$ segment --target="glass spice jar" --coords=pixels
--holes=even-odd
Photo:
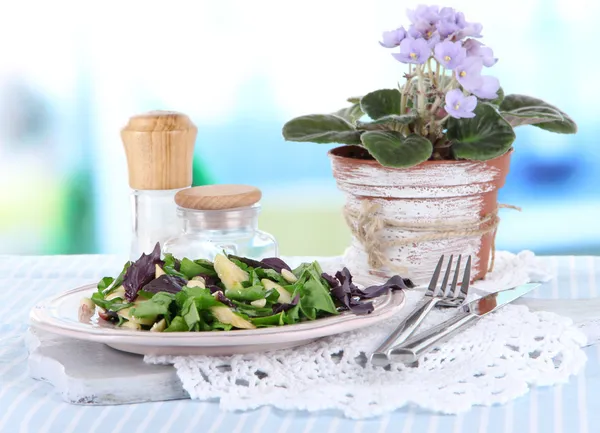
[[[150,254],[157,242],[163,245],[165,241],[179,232],[178,220],[174,198],[179,191],[191,187],[193,158],[197,129],[188,116],[182,113],[167,111],[152,111],[130,117],[128,124],[120,131],[127,159],[132,211],[132,228],[130,252],[130,260],[137,260],[142,253]]]
[[[178,192],[175,196],[177,207],[177,214],[180,219],[181,233],[165,242],[163,252],[172,254],[178,258],[203,259],[214,260],[215,255],[222,252],[259,260],[268,257],[279,257],[278,244],[273,236],[258,229],[258,217],[261,207],[259,202],[262,192],[257,188],[245,185],[210,185],[189,188]]]

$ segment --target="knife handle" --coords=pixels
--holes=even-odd
[[[409,316],[399,324],[392,334],[387,337],[370,356],[371,363],[375,365],[382,366],[388,365],[390,361],[389,356],[390,349],[398,346],[407,340],[414,331],[422,322],[427,315],[435,306],[440,298],[432,298],[419,304]]]
[[[414,363],[424,354],[433,348],[439,343],[445,341],[472,324],[480,317],[470,312],[461,312],[450,319],[410,339],[403,344],[392,348],[389,352],[390,358],[393,361],[408,364]]]

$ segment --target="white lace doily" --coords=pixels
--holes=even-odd
[[[551,385],[566,382],[583,367],[587,358],[581,348],[586,342],[584,334],[574,326],[572,320],[552,313],[530,312],[525,306],[509,305],[491,314],[424,357],[417,367],[406,367],[398,363],[385,368],[371,366],[365,357],[386,337],[402,318],[372,327],[325,338],[301,347],[273,352],[219,357],[146,357],[145,361],[151,363],[173,363],[186,391],[195,399],[208,400],[219,399],[222,410],[248,410],[269,404],[279,409],[316,411],[330,409],[341,410],[348,418],[367,418],[397,409],[412,403],[424,409],[453,414],[469,410],[472,406],[504,403],[525,394],[531,385]],[[483,281],[474,285],[473,289],[484,291],[506,288],[532,280],[548,279],[548,273],[537,265],[532,253],[526,252],[516,256],[509,253],[498,253],[496,270]],[[433,311],[419,330],[432,326],[448,318],[453,310]],[[423,294],[417,291],[409,291],[405,311],[407,315]],[[325,271],[340,269],[339,260],[323,261]]]

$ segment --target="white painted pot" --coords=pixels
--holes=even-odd
[[[354,234],[351,245],[345,252],[346,263],[352,272],[386,278],[399,273],[419,284],[428,282],[441,255],[459,254],[472,256],[472,280],[484,278],[488,268],[496,221],[498,189],[503,186],[508,172],[512,150],[497,158],[486,161],[428,161],[413,167],[402,169],[384,167],[369,156],[365,149],[357,146],[342,146],[329,151],[333,172],[338,188],[347,195],[346,211],[353,215],[364,210],[365,202],[376,207],[366,220],[368,225],[375,218],[384,219],[391,222],[383,226],[377,233],[380,245],[403,242],[425,236],[443,236],[441,227],[455,226],[481,232],[457,236],[457,229],[451,238],[411,242],[406,245],[381,248],[386,263],[375,266],[366,251],[364,243],[356,234],[360,227],[352,217],[348,222]]]

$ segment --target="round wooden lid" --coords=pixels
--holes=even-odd
[[[188,188],[178,192],[175,196],[175,201],[178,206],[189,209],[202,210],[217,210],[230,209],[250,206],[255,204],[261,199],[262,193],[258,188],[247,185],[223,184],[221,185],[211,185]]]
[[[197,129],[188,116],[181,113],[169,111],[152,111],[136,115],[130,118],[127,125],[120,131],[127,159],[130,188],[144,190],[165,190],[189,187],[192,183],[192,174],[194,147],[197,134]]]

